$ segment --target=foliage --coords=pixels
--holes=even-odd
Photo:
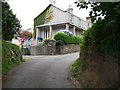
[[[0,77],[2,73],[2,40],[0,40]]]
[[[44,40],[44,44],[47,45],[49,43],[50,39],[49,38],[45,38]]]
[[[60,45],[60,46],[64,45],[64,42],[61,40],[57,40],[56,43],[56,45]]]
[[[90,10],[89,14],[91,18],[92,22],[94,22],[98,20],[101,20],[101,16],[104,16],[105,18],[110,20],[111,19],[115,18],[119,16],[120,18],[119,13],[120,15],[120,9],[119,11],[120,5],[119,6],[120,2],[90,2],[92,1],[84,2],[77,1],[74,3],[78,5],[76,6],[80,8],[80,9],[84,8],[88,9],[89,4],[90,5],[91,11]]]
[[[31,39],[32,37],[32,33],[28,31],[22,31],[18,34],[20,34],[20,37],[24,37],[26,39]]]
[[[78,58],[72,65],[72,70],[73,72],[77,72],[80,65],[80,60]]]
[[[91,42],[95,44],[96,48],[96,50],[97,50],[101,52],[112,52],[119,51],[120,49],[119,45],[120,41],[119,27],[120,23],[120,2],[113,2],[115,3],[109,2],[110,3],[102,2],[98,3],[88,2],[89,3],[85,2],[76,2],[77,6],[81,8],[88,8],[88,4],[91,5],[92,10],[90,12],[90,17],[92,18],[92,22],[97,22],[95,23],[94,23],[92,27],[87,30],[84,34],[84,38],[82,47],[86,47],[87,44],[91,43]],[[104,17],[104,19],[99,19],[101,18],[100,15],[103,15]]]
[[[60,40],[64,42],[64,44],[68,44],[70,41],[70,39],[68,35],[64,33],[58,32],[60,33],[55,34],[54,39],[57,40],[55,41]]]
[[[36,26],[44,24],[48,22],[52,19],[52,8],[50,6],[45,9],[47,10],[45,10],[34,19],[34,39],[36,36]],[[47,15],[48,15],[48,16],[47,17]]]
[[[17,64],[19,64],[21,62],[22,58],[22,54],[19,47],[17,45],[9,43],[10,42],[2,41],[2,73],[5,74],[13,67]]]
[[[74,36],[69,36],[65,33],[60,32],[56,34],[55,34],[54,38],[57,42],[59,40],[63,41],[64,44],[79,44],[83,41],[82,40],[80,37]]]
[[[20,31],[21,25],[20,26],[20,22],[17,17],[16,19],[16,15],[13,14],[12,10],[10,10],[10,7],[7,2],[2,2],[2,34],[3,32],[2,36],[4,40],[10,40],[15,36],[13,35]]]

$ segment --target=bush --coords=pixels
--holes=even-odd
[[[120,49],[117,47],[119,47],[118,43],[120,42],[120,39],[118,39],[120,35],[119,36],[118,29],[115,28],[118,28],[116,23],[114,22],[107,22],[104,20],[100,20],[102,21],[98,21],[94,24],[93,25],[93,26],[84,32],[83,37],[83,43],[82,47],[85,48],[86,48],[87,44],[93,43],[95,46],[95,50],[98,52],[103,52],[101,53],[105,52],[110,53],[115,52],[119,52]]]
[[[70,39],[68,35],[64,33],[60,32],[56,34],[55,33],[54,39],[57,40],[55,41],[60,40],[62,41],[66,44],[70,42],[69,38]]]
[[[57,40],[56,43],[56,45],[64,45],[64,42],[61,40]]]
[[[15,65],[20,63],[22,59],[22,54],[19,47],[17,45],[4,41],[2,41],[2,73],[4,74],[8,72],[11,68],[15,66]]]
[[[60,32],[56,34],[55,34],[54,38],[56,41],[60,40],[65,44],[78,44],[82,43],[82,38],[75,36],[69,36],[65,33]]]

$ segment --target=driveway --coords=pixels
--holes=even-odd
[[[6,83],[3,84],[3,88],[75,88],[74,84],[68,79],[69,74],[68,74],[70,66],[79,56],[79,53],[77,52],[75,53],[68,54],[64,55],[50,56],[25,56],[25,58],[30,58],[30,61],[23,63],[19,65],[10,71],[9,76],[9,78]]]

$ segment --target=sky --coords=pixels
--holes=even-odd
[[[39,15],[49,4],[49,0],[9,0],[6,2],[8,2],[14,14],[16,14],[17,18],[20,20],[22,27],[22,29],[27,30],[25,29],[32,28],[33,28],[34,20],[35,16],[36,18],[38,14]],[[77,0],[56,0],[56,6],[57,6],[62,9],[65,10],[67,10],[70,4],[71,6],[72,4],[74,11],[73,9],[73,14],[74,14],[84,20],[89,16],[89,11],[85,9],[83,10],[79,10],[78,6],[77,8],[76,5],[73,3]]]

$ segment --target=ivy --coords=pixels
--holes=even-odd
[[[51,20],[53,15],[52,14],[53,11],[51,6],[48,7],[39,15],[34,19],[34,37],[36,37],[36,26],[45,24],[46,23],[50,22],[50,20]]]

